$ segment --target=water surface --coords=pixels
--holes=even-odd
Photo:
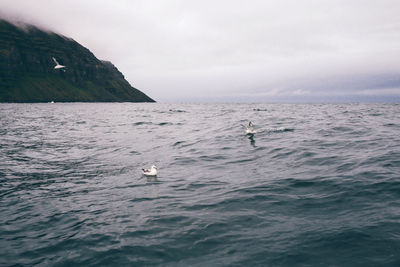
[[[400,266],[400,104],[200,104],[56,103],[52,104],[0,104],[0,266],[34,265],[71,266],[115,265],[216,266]],[[159,174],[156,179],[142,177],[141,168],[158,165]],[[251,119],[258,132],[252,140],[245,136],[243,127]]]

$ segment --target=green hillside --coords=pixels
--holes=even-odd
[[[154,100],[129,84],[115,66],[110,62],[98,60],[89,50],[72,39],[50,32],[43,31],[31,25],[25,25],[21,28],[4,20],[0,19],[0,102],[48,102],[53,101],[62,102],[154,102]],[[54,69],[55,64],[51,57],[56,58],[60,65],[65,65],[66,69]]]

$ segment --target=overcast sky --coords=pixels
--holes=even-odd
[[[3,15],[38,25],[72,38],[89,49],[100,59],[112,61],[132,85],[160,102],[245,101],[265,102],[286,101],[294,102],[315,101],[343,101],[395,99],[400,100],[400,4],[399,0],[255,0],[143,0],[68,0],[64,1],[42,0],[0,0],[0,11]]]

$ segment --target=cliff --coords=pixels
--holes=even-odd
[[[150,97],[130,85],[114,65],[110,62],[98,60],[88,49],[71,39],[52,32],[48,32],[31,25],[25,25],[20,28],[0,18],[0,102],[47,102],[51,101],[64,102],[155,102]],[[62,65],[66,65],[66,68],[55,69],[55,63],[53,57]]]

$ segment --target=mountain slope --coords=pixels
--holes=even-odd
[[[51,101],[64,102],[78,101],[91,102],[155,102],[150,97],[130,85],[114,65],[110,62],[98,60],[89,50],[72,39],[51,32],[47,32],[30,25],[25,25],[21,28],[4,20],[0,19],[0,102],[47,102]],[[67,69],[54,69],[55,64],[51,57],[55,57],[61,65],[66,65]]]

